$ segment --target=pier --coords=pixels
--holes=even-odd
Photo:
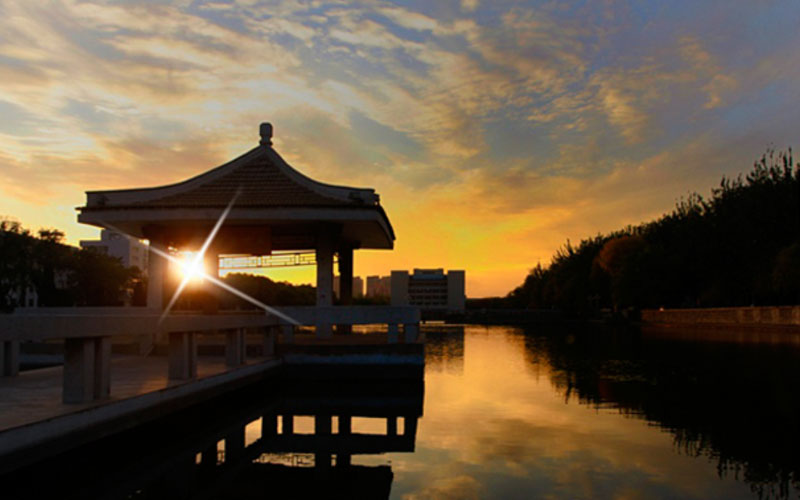
[[[318,342],[315,335],[295,335],[296,326],[284,324],[275,316],[260,314],[179,314],[167,316],[160,324],[157,311],[138,311],[132,308],[38,312],[26,311],[0,317],[0,339],[18,354],[20,342],[64,340],[64,366],[19,373],[17,366],[8,371],[15,375],[0,378],[0,464],[0,471],[24,463],[24,457],[33,460],[108,434],[125,430],[171,411],[176,411],[234,389],[272,377],[283,368],[298,367],[299,374],[326,371],[329,365],[339,366],[337,373],[366,376],[374,370],[393,377],[392,364],[421,373],[422,355],[418,332],[419,312],[417,308],[350,306],[325,309],[297,307],[282,309],[302,325],[315,325],[322,313],[338,324],[386,324],[379,332],[336,336]],[[168,356],[117,356],[110,353],[114,337],[128,337],[144,330],[158,332],[157,336],[167,339]],[[197,356],[198,344],[204,333],[225,336],[224,356]],[[259,344],[262,355],[247,359],[248,340]]]

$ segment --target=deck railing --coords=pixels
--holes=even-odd
[[[113,338],[134,335],[152,335],[162,339],[166,337],[168,346],[168,378],[172,381],[190,380],[197,377],[197,335],[207,333],[225,333],[225,363],[230,367],[242,366],[246,360],[246,334],[256,332],[263,334],[264,353],[272,356],[280,331],[284,342],[293,343],[295,326],[271,314],[243,312],[222,312],[218,314],[177,313],[168,315],[162,319],[160,310],[143,308],[33,308],[16,310],[13,314],[0,315],[0,372],[4,376],[17,376],[19,369],[19,343],[25,341],[64,340],[63,402],[68,403],[83,403],[110,397],[111,342]],[[297,324],[310,326],[331,325],[386,324],[389,343],[400,342],[399,326],[403,325],[405,342],[415,342],[418,337],[420,313],[417,307],[372,306],[319,306],[278,308],[284,315],[295,320]]]

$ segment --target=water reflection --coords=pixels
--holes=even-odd
[[[380,498],[405,499],[653,498],[736,499],[800,497],[797,445],[800,440],[800,348],[770,337],[767,342],[724,342],[691,334],[675,336],[572,326],[549,330],[537,328],[439,326],[427,329],[425,378],[416,370],[413,380],[302,380],[290,385],[284,377],[228,395],[185,413],[145,425],[124,436],[100,442],[3,479],[3,498],[57,497],[62,498]]]
[[[759,498],[786,498],[800,494],[800,461],[797,454],[797,445],[800,441],[800,364],[797,350],[784,344],[745,342],[675,341],[659,332],[610,331],[577,329],[568,334],[542,335],[531,331],[523,336],[526,356],[532,367],[547,363],[552,385],[568,399],[575,394],[581,403],[599,407],[614,407],[624,414],[646,420],[673,434],[675,451],[693,457],[704,457],[714,463],[719,475],[745,481]]]
[[[169,418],[145,425],[132,432],[96,443],[16,472],[11,477],[3,478],[4,498],[131,498],[139,499],[226,498],[389,498],[394,475],[389,465],[360,465],[351,463],[353,456],[391,452],[413,452],[419,419],[422,415],[424,388],[423,380],[383,381],[319,381],[296,384],[281,378],[267,384],[242,390]]]

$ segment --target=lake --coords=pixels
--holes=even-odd
[[[686,334],[676,341],[668,335],[582,327],[526,328],[468,326],[427,332],[424,417],[420,421],[415,453],[387,455],[395,474],[391,498],[784,498],[798,498],[800,490],[800,352],[796,339],[762,334],[757,344],[746,337],[732,343]]]
[[[800,498],[800,350],[798,336],[721,331],[701,334],[685,331],[655,332],[576,325],[551,327],[451,326],[426,326],[424,381],[377,382],[373,380],[270,383],[250,388],[47,461],[14,474],[8,498],[23,498],[29,494],[82,498],[263,498],[526,499],[534,498],[705,499]],[[282,413],[327,415],[317,424],[312,416],[294,416],[292,433],[287,435]],[[262,438],[262,415],[270,415],[271,434]]]

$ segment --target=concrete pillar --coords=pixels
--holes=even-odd
[[[197,374],[197,351],[196,334],[193,332],[170,332],[168,342],[169,374],[169,380],[174,381],[188,380],[196,378]]]
[[[327,232],[323,232],[318,235],[316,246],[317,276],[316,285],[316,292],[317,296],[316,305],[319,307],[325,307],[332,306],[333,302],[333,260],[334,248],[332,235]],[[316,334],[317,338],[329,338],[332,333],[331,324],[325,321],[325,318],[318,318],[316,326]]]
[[[153,251],[153,248],[161,251],[166,252],[166,248],[160,244],[151,240],[148,258],[148,270],[147,307],[161,310],[163,307],[164,282],[167,269],[167,260],[162,256]]]
[[[16,376],[19,372],[19,355],[20,345],[18,340],[10,340],[8,341],[0,341],[0,375],[5,376]]]
[[[352,417],[349,415],[340,415],[338,419],[338,433],[341,435],[350,435],[352,432]]]
[[[167,252],[166,246],[157,241],[150,239],[147,267],[147,290],[146,307],[160,311],[164,309],[164,291],[168,268],[168,260],[163,256],[155,252],[154,249],[163,252]],[[144,332],[139,338],[139,351],[140,355],[148,355],[155,347],[158,331]]]
[[[387,418],[386,422],[387,424],[387,430],[386,432],[388,436],[397,436],[397,416],[391,416]]]
[[[70,338],[65,340],[65,346],[63,374],[63,386],[62,399],[65,404],[76,404],[88,402],[94,400],[95,386],[94,374],[95,368],[95,343],[93,338]]]
[[[243,456],[245,447],[245,427],[239,427],[232,431],[225,436],[225,462],[228,463],[239,459]]]
[[[241,328],[232,329],[225,332],[226,342],[226,365],[230,367],[237,367],[245,364],[246,356],[246,340],[245,329]]]
[[[339,291],[339,303],[343,306],[350,306],[353,302],[353,249],[349,247],[339,248],[338,255],[339,257],[338,264],[340,280]],[[352,325],[348,324],[337,325],[337,332],[343,334],[348,334],[352,333]]]
[[[393,344],[398,343],[399,339],[399,328],[398,324],[394,323],[389,323],[387,329],[388,343]]]
[[[110,397],[110,372],[111,350],[111,337],[99,337],[94,339],[94,372],[93,376],[94,380],[94,399],[102,399]]]
[[[287,435],[291,435],[294,433],[293,426],[293,414],[282,414],[282,434]]]
[[[293,344],[294,325],[288,323],[280,324],[280,328],[283,336],[282,342],[289,344]]]
[[[316,435],[330,435],[332,427],[332,416],[329,414],[319,414],[314,416],[314,430]]]
[[[276,350],[277,330],[278,328],[274,326],[267,326],[264,332],[263,347],[263,356],[268,357],[274,357]]]
[[[219,296],[220,290],[211,280],[206,280],[203,284],[203,289],[206,295],[206,299],[203,304],[203,312],[206,314],[214,314],[218,313],[220,300]],[[219,257],[216,250],[212,247],[209,247],[204,255],[203,264],[204,269],[207,274],[215,279],[219,279]]]
[[[418,341],[419,329],[419,323],[412,323],[410,324],[404,324],[405,343],[414,343]]]
[[[270,413],[262,416],[261,433],[262,439],[273,437],[277,434],[277,415]]]
[[[348,247],[338,249],[338,267],[340,279],[339,299],[340,305],[352,305],[353,293],[353,249]]]

